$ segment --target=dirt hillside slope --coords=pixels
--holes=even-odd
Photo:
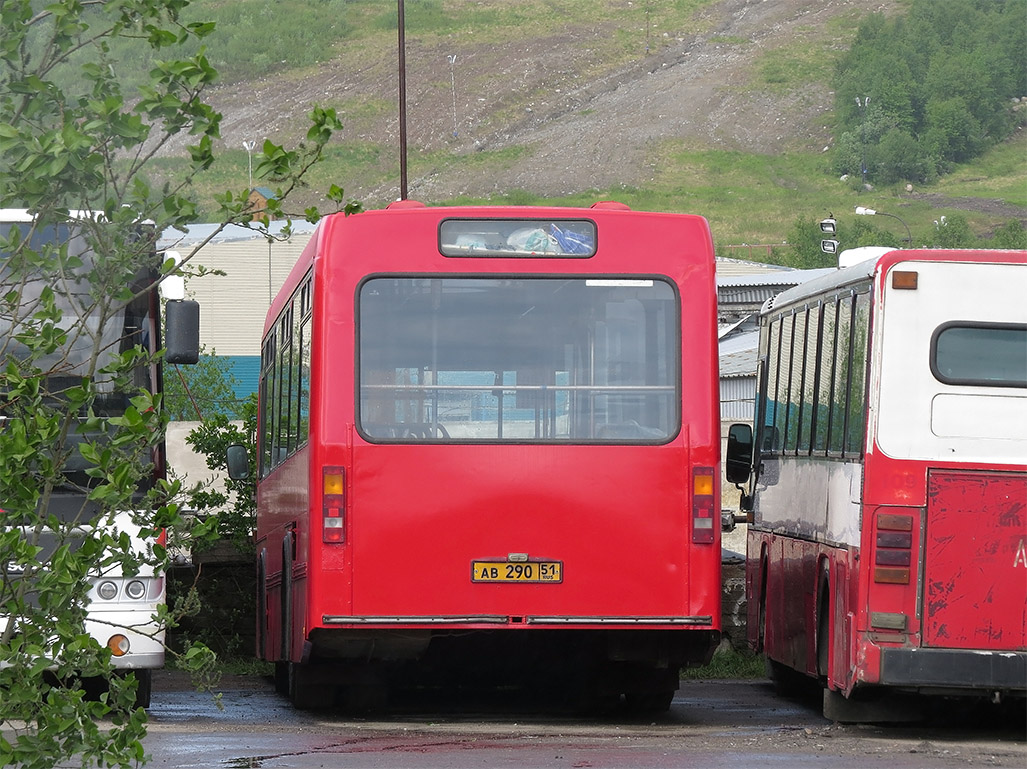
[[[831,20],[877,11],[893,12],[898,0],[720,0],[702,10],[701,34],[676,36],[658,52],[598,77],[582,75],[594,69],[592,42],[612,32],[598,25],[576,24],[572,35],[513,40],[503,45],[478,45],[472,40],[435,48],[407,39],[408,146],[411,158],[418,152],[444,150],[459,154],[517,146],[527,148],[507,170],[489,173],[442,169],[410,177],[410,197],[431,201],[462,194],[478,196],[519,189],[551,196],[617,185],[643,185],[652,174],[646,153],[662,140],[678,138],[713,147],[771,153],[792,149],[821,149],[832,141],[823,121],[834,97],[823,82],[786,94],[771,94],[752,87],[755,64],[764,51],[832,35]],[[298,139],[293,135],[314,102],[336,105],[346,126],[343,137],[399,148],[397,111],[385,108],[368,117],[347,106],[396,100],[395,51],[357,67],[338,61],[326,62],[299,83],[292,77],[273,78],[214,90],[211,101],[224,115],[222,133],[226,146],[237,148],[249,138]],[[394,186],[369,187],[347,179],[346,192],[369,203],[395,198]],[[447,54],[457,50],[460,84],[454,111]],[[525,94],[542,94],[526,101]]]

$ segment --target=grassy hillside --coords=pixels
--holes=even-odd
[[[1027,220],[1027,131],[932,185],[906,191],[904,183],[867,192],[832,175],[826,147],[833,143],[830,82],[836,59],[846,49],[863,14],[881,7],[897,13],[904,1],[839,3],[780,0],[756,7],[741,0],[643,0],[601,3],[577,0],[406,0],[411,145],[409,156],[410,196],[432,204],[479,202],[578,205],[612,197],[635,208],[699,213],[709,218],[720,254],[747,257],[748,251],[727,246],[783,243],[797,219],[815,220],[833,213],[841,220],[852,220],[857,204],[895,214],[909,226],[915,243],[927,243],[939,217],[965,217],[976,234],[984,236],[1011,219]],[[395,112],[395,3],[378,0],[300,0],[285,5],[258,0],[223,0],[192,9],[220,26],[207,51],[226,81],[217,94],[226,117],[225,149],[196,194],[205,202],[224,189],[246,187],[247,156],[238,137],[276,136],[302,124],[292,103],[308,93],[338,110],[346,126],[297,201],[297,209],[322,202],[321,192],[334,182],[369,206],[378,206],[399,195]],[[597,121],[611,104],[601,99],[624,92],[629,97],[625,120],[643,126],[677,109],[683,129],[641,140],[613,184],[593,185],[575,178],[571,194],[545,195],[554,186],[535,162],[538,135],[577,131],[566,159],[568,169],[609,126]],[[701,59],[738,64],[714,70],[703,87],[720,99],[705,113],[686,103],[637,97],[637,112],[630,98],[673,69],[678,79],[693,76]],[[164,156],[154,166],[155,176],[175,176],[180,160]],[[885,233],[906,234],[898,222],[878,216],[873,223]],[[781,13],[773,19],[751,18],[771,5]],[[446,65],[446,55],[457,55],[458,70]],[[240,116],[248,101],[259,107]]]

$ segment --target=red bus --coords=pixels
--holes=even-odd
[[[726,461],[729,482],[745,483],[755,442],[754,479],[746,500],[753,513],[747,541],[748,632],[750,643],[765,654],[771,676],[783,683],[798,673],[821,680],[825,688],[824,714],[842,722],[908,717],[931,699],[906,694],[957,695],[992,699],[1024,698],[1027,688],[1027,313],[1022,294],[1027,281],[1027,253],[1020,251],[895,250],[782,293],[762,309],[755,441],[743,424],[731,427]]]
[[[514,680],[572,687],[605,704],[622,698],[636,710],[666,710],[677,687],[680,667],[708,660],[720,634],[719,444],[714,256],[707,222],[698,216],[636,212],[610,201],[587,208],[509,207],[433,207],[401,200],[386,209],[324,219],[270,309],[263,336],[257,494],[258,656],[275,662],[279,685],[299,708],[379,703],[393,675],[412,670],[450,682],[505,672]]]

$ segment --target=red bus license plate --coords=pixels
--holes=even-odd
[[[472,561],[472,582],[511,583],[557,583],[562,582],[562,562],[553,561],[510,562],[506,561]]]

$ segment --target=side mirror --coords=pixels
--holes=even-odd
[[[165,308],[165,362],[172,364],[196,364],[199,358],[199,303],[191,300],[167,301]]]
[[[753,453],[753,435],[751,426],[744,424],[734,424],[729,427],[727,445],[725,471],[726,477],[729,482],[735,484],[744,484],[749,480],[751,469]]]
[[[249,478],[250,472],[248,453],[246,447],[241,444],[231,444],[226,451],[226,460],[229,477],[233,480],[244,480]]]

